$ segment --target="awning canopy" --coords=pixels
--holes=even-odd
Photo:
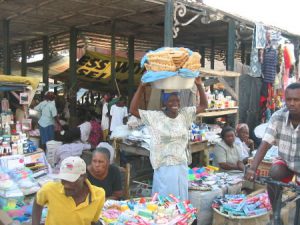
[[[95,52],[87,51],[83,57],[78,61],[77,66],[77,75],[78,83],[79,87],[82,87],[92,89],[104,89],[106,90],[111,89],[110,83],[112,78],[111,73],[111,60],[110,56]],[[129,77],[129,63],[128,59],[121,57],[116,57],[115,69],[116,71],[116,81],[119,87],[124,90],[128,87]],[[138,85],[140,81],[142,74],[143,70],[141,69],[139,61],[136,60],[134,63],[134,85]],[[69,69],[68,69],[62,73],[52,76],[51,78],[67,83],[69,82]]]
[[[9,75],[0,75],[0,91],[15,91],[28,92],[28,98],[29,106],[34,96],[39,84],[40,80],[39,78],[32,77],[28,77]]]
[[[0,88],[7,88],[11,87],[12,88],[21,89],[28,88],[34,90],[32,89],[37,89],[37,88],[39,84],[40,80],[39,78],[29,77],[20,76],[8,75],[0,75]]]

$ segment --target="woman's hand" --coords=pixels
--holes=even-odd
[[[245,143],[246,143],[246,144],[252,151],[254,148],[254,141],[253,140],[248,138]]]
[[[200,76],[199,76],[195,78],[195,84],[198,85],[202,85],[202,81]]]
[[[246,172],[244,178],[249,181],[254,181],[254,180],[256,176],[256,172],[253,168],[249,167],[251,168],[246,169]]]

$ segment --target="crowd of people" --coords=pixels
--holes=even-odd
[[[110,145],[105,141],[109,133],[125,122],[128,113],[125,99],[121,98],[115,104],[110,105],[111,96],[107,93],[103,98],[101,121],[96,117],[92,118],[85,117],[77,127],[69,128],[63,135],[64,144],[57,149],[57,166],[59,170],[58,176],[61,180],[61,183],[50,182],[39,191],[36,197],[33,213],[33,224],[39,224],[44,204],[48,206],[48,212],[47,221],[57,224],[96,224],[105,199],[121,199],[123,194],[121,181],[120,170],[113,162],[112,157],[114,153]],[[180,100],[177,92],[163,92],[162,97],[163,109],[159,111],[139,110],[139,102],[145,91],[145,84],[140,84],[132,100],[130,107],[130,113],[139,118],[149,128],[151,139],[150,161],[154,171],[152,192],[165,196],[171,193],[183,199],[188,199],[188,166],[190,158],[188,148],[188,130],[196,115],[207,108],[207,101],[200,78],[196,78],[195,82],[200,96],[200,102],[198,106],[180,108]],[[289,182],[295,174],[296,180],[300,185],[300,140],[299,126],[300,122],[300,83],[292,83],[285,91],[285,106],[272,115],[267,129],[250,168],[244,177],[251,182],[255,179],[257,169],[268,149],[274,144],[278,145],[280,159],[276,160],[270,171],[270,176],[274,179]],[[250,155],[255,148],[254,143],[249,137],[249,129],[247,124],[238,124],[235,129],[229,126],[223,127],[221,134],[221,141],[217,143],[214,152],[216,165],[223,171],[231,171],[236,170],[243,171]],[[41,103],[35,108],[41,112],[42,116],[39,122],[42,139],[42,143],[52,138],[48,131],[53,132],[53,124],[57,117],[57,113],[53,106],[53,98],[52,94],[47,94],[44,102]],[[84,149],[93,149],[91,163],[87,164],[79,157]],[[276,193],[268,192],[274,211],[275,207],[274,198]],[[68,223],[63,221],[69,219]]]
[[[84,151],[93,151],[90,164],[88,161],[86,173],[87,178],[93,185],[104,188],[106,198],[119,199],[123,196],[123,189],[121,183],[121,173],[122,169],[117,166],[113,165],[113,161],[115,153],[114,149],[109,141],[109,134],[117,127],[121,125],[125,122],[128,115],[128,111],[126,105],[126,98],[122,97],[113,99],[110,93],[104,93],[101,104],[97,100],[94,105],[86,96],[84,104],[78,106],[77,113],[78,123],[72,126],[68,124],[68,118],[64,115],[70,115],[65,106],[69,104],[61,104],[56,101],[56,97],[53,92],[49,92],[44,95],[44,100],[33,108],[40,113],[40,117],[38,123],[41,139],[41,146],[47,150],[47,142],[52,140],[62,143],[55,149],[54,158],[54,172],[58,172],[62,168],[64,160],[70,157],[81,157]]]

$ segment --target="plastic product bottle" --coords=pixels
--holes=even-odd
[[[11,135],[11,129],[9,124],[7,123],[5,124],[4,133],[6,135]]]
[[[17,121],[16,126],[16,131],[17,133],[21,133],[21,125],[19,121]]]

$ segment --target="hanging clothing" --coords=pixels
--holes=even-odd
[[[273,83],[263,82],[263,84],[261,90],[260,104],[261,112],[261,121],[264,122],[268,121],[269,118],[271,113],[275,111],[275,105],[274,90]]]
[[[269,47],[264,50],[263,62],[262,67],[263,81],[269,83],[274,83],[275,77],[277,73],[277,52],[275,48]]]
[[[284,48],[283,54],[284,56],[285,68],[289,70],[290,69],[292,64],[288,48],[286,45]]]
[[[257,49],[261,49],[265,48],[266,44],[266,29],[265,29],[263,24],[261,23],[255,23],[255,48]]]
[[[250,60],[250,71],[249,75],[253,77],[261,77],[261,64],[258,55],[259,49],[256,47],[260,47],[264,48],[266,45],[266,38],[264,42],[263,41],[259,41],[260,39],[260,38],[256,38],[257,35],[263,38],[263,36],[266,37],[266,35],[266,33],[265,32],[262,36],[260,32],[256,32],[257,30],[260,31],[259,24],[256,25],[253,33],[252,42],[252,46]]]

